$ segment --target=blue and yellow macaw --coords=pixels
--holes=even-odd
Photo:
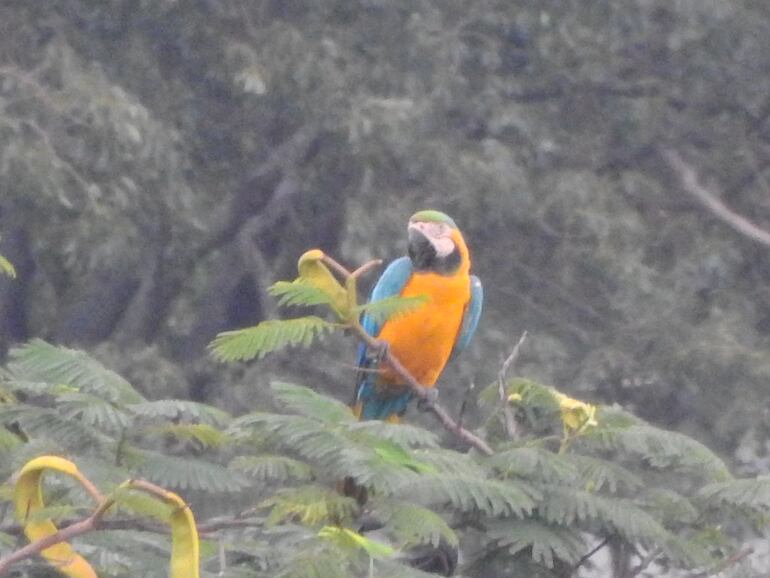
[[[361,323],[368,334],[387,343],[390,353],[425,387],[433,387],[449,359],[464,349],[472,338],[481,314],[484,290],[478,277],[471,275],[469,252],[462,235],[452,218],[438,210],[424,210],[414,214],[408,222],[408,255],[391,262],[379,279],[370,296],[370,302],[396,295],[404,297],[423,295],[428,300],[414,311],[391,318],[380,324],[365,315]],[[361,344],[358,353],[359,372],[355,391],[354,410],[360,419],[398,421],[398,417],[404,413],[412,395],[411,391],[385,363],[381,363]]]

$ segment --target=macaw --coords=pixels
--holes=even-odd
[[[413,311],[393,317],[380,324],[365,314],[361,324],[368,334],[384,342],[393,356],[425,387],[433,387],[449,359],[455,356],[469,344],[478,324],[483,304],[483,287],[478,277],[470,274],[471,263],[468,249],[460,231],[452,218],[437,210],[424,210],[414,214],[408,221],[408,255],[395,260],[384,271],[372,291],[370,302],[396,295],[404,297],[423,295],[428,300]],[[353,409],[361,420],[384,420],[394,422],[405,412],[413,393],[390,368],[362,344],[358,351],[358,372]]]

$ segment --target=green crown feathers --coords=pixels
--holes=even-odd
[[[423,210],[416,213],[410,217],[409,222],[441,222],[447,224],[455,229],[459,229],[454,220],[445,213],[435,210]]]

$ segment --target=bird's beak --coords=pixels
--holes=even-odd
[[[418,269],[426,268],[436,258],[436,251],[433,244],[423,231],[419,223],[410,223],[408,227],[408,252],[414,266]]]

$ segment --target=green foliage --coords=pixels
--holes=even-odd
[[[274,380],[269,391],[281,413],[255,412],[236,417],[205,404],[179,400],[145,400],[127,382],[85,354],[35,341],[12,352],[0,386],[8,393],[0,407],[0,449],[3,477],[31,456],[57,452],[74,459],[90,478],[109,488],[127,477],[142,477],[185,493],[195,509],[208,510],[196,495],[223,504],[229,515],[219,512],[208,522],[230,561],[226,575],[344,578],[369,574],[410,578],[428,576],[411,565],[427,553],[456,548],[463,552],[462,574],[493,563],[510,569],[511,575],[557,573],[578,563],[594,544],[609,539],[640,555],[651,552],[661,563],[681,569],[718,568],[721,554],[736,546],[733,536],[713,524],[719,518],[754,527],[768,514],[770,490],[766,479],[734,480],[718,457],[693,439],[654,427],[619,409],[598,408],[595,424],[564,430],[564,407],[587,411],[593,408],[533,381],[511,380],[504,391],[520,427],[517,440],[506,439],[495,410],[483,428],[497,451],[492,457],[441,447],[437,434],[415,425],[356,421],[348,406],[308,388]],[[98,553],[103,575],[120,577],[162,561],[162,550],[132,565],[144,538],[128,531],[134,545],[116,541],[118,532],[83,539],[84,554]],[[63,521],[78,517],[85,496],[69,484],[48,483],[46,513]],[[114,493],[119,509],[112,516],[120,520],[159,511],[156,502],[118,488]],[[481,395],[499,407],[499,393],[490,394],[496,383]],[[209,568],[219,555],[210,549]],[[13,548],[0,540],[0,553]],[[9,492],[0,492],[0,501],[10,500]],[[0,533],[10,527],[0,519]]]
[[[292,282],[280,281],[275,283],[268,289],[268,293],[274,297],[278,297],[278,304],[284,306],[303,306],[326,305],[331,306],[332,300],[328,294],[321,289],[304,281],[298,279]]]
[[[442,540],[451,546],[458,547],[459,539],[456,533],[441,516],[427,508],[416,504],[402,503],[395,502],[375,506],[374,512],[385,524],[385,531],[392,535],[397,544],[404,546],[427,544],[437,547]]]
[[[525,550],[535,563],[542,564],[547,568],[554,568],[554,560],[560,560],[569,564],[575,564],[586,551],[586,544],[578,531],[562,526],[552,525],[536,519],[524,519],[512,523],[504,524],[498,523],[492,524],[489,530],[489,538],[499,546],[507,548],[510,555],[515,556]]]
[[[409,297],[391,296],[356,307],[356,311],[361,314],[365,314],[379,324],[392,317],[397,317],[416,310],[425,304],[427,299],[423,294]]]
[[[261,506],[271,510],[267,520],[268,525],[289,521],[308,526],[317,526],[329,523],[342,524],[350,521],[357,508],[355,500],[341,495],[332,489],[322,488],[315,486],[305,486],[296,488],[285,488],[280,490],[273,496],[262,502]]]
[[[291,346],[309,347],[315,340],[337,328],[335,325],[316,316],[309,316],[300,318],[284,320],[274,320],[264,321],[253,327],[220,333],[210,346],[215,357],[221,361],[230,361],[247,360],[255,358],[259,359],[272,352]]]

